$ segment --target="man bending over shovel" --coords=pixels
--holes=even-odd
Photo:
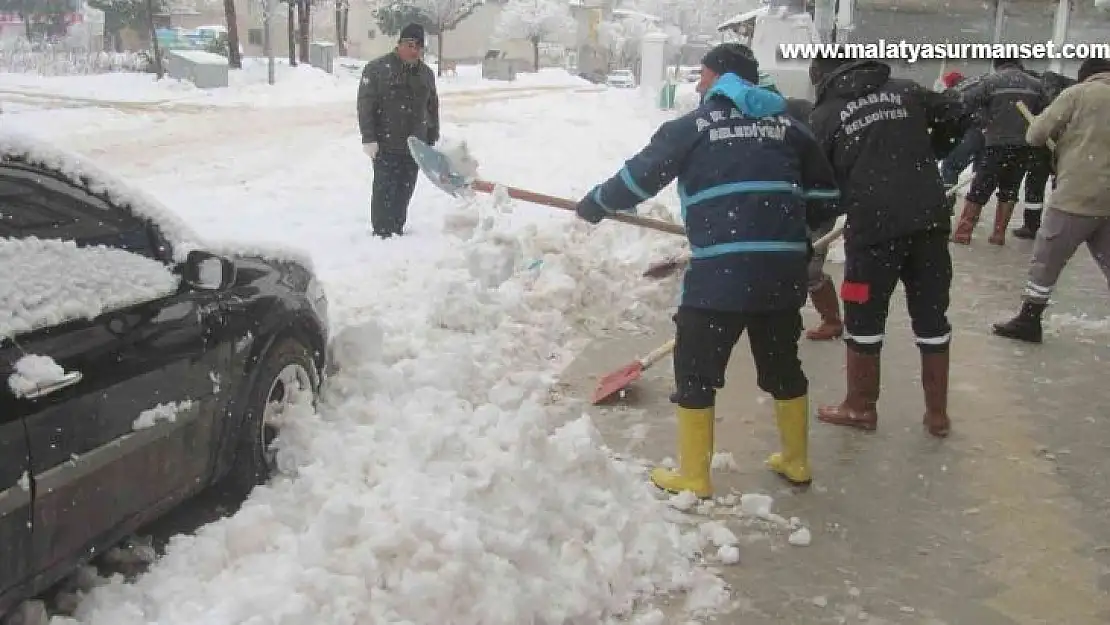
[[[627,211],[658,193],[676,178],[691,255],[676,316],[675,367],[679,469],[653,469],[650,480],[658,487],[669,492],[690,491],[703,498],[712,497],[710,468],[713,449],[715,393],[722,385],[732,349],[747,328],[760,388],[773,396],[782,450],[769,458],[767,466],[793,483],[806,484],[812,479],[808,459],[808,383],[796,351],[803,326],[800,311],[806,299],[807,263],[811,251],[806,226],[822,223],[834,214],[834,205],[825,201],[838,197],[832,169],[809,130],[785,114],[785,99],[758,86],[758,64],[749,47],[731,42],[714,47],[705,56],[697,89],[704,99],[697,110],[662,125],[642,151],[628,160],[619,173],[595,188],[578,204],[577,215],[594,224],[616,211]]]

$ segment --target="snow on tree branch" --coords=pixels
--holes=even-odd
[[[504,6],[498,18],[494,34],[497,39],[522,39],[537,43],[546,41],[556,35],[574,31],[577,25],[565,0],[509,0]]]
[[[424,18],[424,26],[433,34],[440,34],[454,29],[458,24],[471,15],[483,4],[485,0],[382,0],[378,10],[382,11],[400,13],[416,9]]]

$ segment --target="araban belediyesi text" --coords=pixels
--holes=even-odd
[[[830,58],[878,60],[896,60],[914,63],[920,60],[990,60],[1002,58],[1014,58],[1026,60],[1047,59],[1062,59],[1110,58],[1110,43],[1073,43],[1058,44],[1052,41],[1038,43],[913,43],[903,40],[896,42],[880,39],[876,42],[835,44],[799,43],[785,43],[779,45],[779,56],[784,59],[812,59],[817,57]]]

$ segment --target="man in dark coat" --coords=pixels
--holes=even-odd
[[[382,238],[403,234],[409,206],[420,170],[408,151],[407,141],[409,136],[414,136],[432,145],[439,139],[439,105],[434,73],[422,60],[425,41],[424,28],[416,24],[410,24],[401,31],[399,42],[395,50],[367,64],[363,71],[357,98],[358,119],[364,151],[373,162],[374,172],[371,205],[371,221],[374,234]]]
[[[969,122],[960,101],[950,94],[931,91],[909,80],[891,78],[891,67],[874,60],[816,59],[811,66],[811,79],[817,88],[817,100],[810,124],[833,166],[841,193],[841,205],[847,215],[845,234],[846,263],[841,293],[845,308],[847,376],[847,393],[841,404],[818,408],[819,421],[870,430],[877,428],[876,408],[880,387],[880,358],[890,300],[899,280],[903,283],[914,333],[920,351],[926,410],[923,421],[929,433],[939,437],[948,435],[947,393],[951,328],[946,316],[952,272],[947,239],[951,228],[945,192],[936,164],[964,133]]]
[[[782,449],[767,460],[769,468],[793,483],[804,484],[812,480],[808,459],[808,383],[796,351],[802,328],[800,309],[806,299],[806,269],[810,246],[807,228],[834,216],[837,193],[830,168],[809,128],[787,115],[783,97],[758,86],[758,63],[747,46],[733,43],[716,46],[705,55],[698,90],[704,99],[695,111],[661,125],[646,148],[626,162],[620,172],[591,191],[578,205],[578,215],[595,224],[614,211],[628,211],[657,194],[676,178],[691,255],[675,320],[676,328],[675,366],[679,470],[655,469],[650,475],[654,485],[671,492],[690,490],[699,497],[711,497],[711,463],[716,391],[724,385],[725,372],[733,347],[747,329],[760,388],[773,396]]]
[[[983,149],[985,141],[983,136],[982,119],[978,116],[973,116],[969,127],[960,141],[941,162],[941,174],[947,192],[958,184],[960,174],[970,165],[977,162]],[[980,81],[984,76],[965,77],[957,72],[950,72],[941,79],[946,91],[950,91],[952,95],[961,98],[965,92]],[[949,205],[950,214],[954,213],[957,193],[953,192],[950,196]],[[976,164],[975,170],[979,169]]]
[[[1033,239],[1039,229],[1044,206],[1045,188],[1051,175],[1054,189],[1056,185],[1056,178],[1052,175],[1053,165],[1053,157],[1050,149],[1046,147],[1031,147],[1031,159],[1025,179],[1023,221],[1023,225],[1011,232],[1015,237],[1021,239]],[[1042,75],[1027,69],[1029,74],[1041,81],[1046,105],[1050,104],[1063,90],[1077,82],[1069,77],[1047,70]]]
[[[1018,198],[1018,192],[1026,172],[1034,163],[1035,154],[1025,140],[1026,121],[1016,105],[1022,102],[1035,115],[1045,107],[1043,91],[1039,80],[1025,72],[1021,62],[1015,59],[996,59],[993,64],[995,71],[964,92],[964,101],[968,109],[983,116],[985,143],[980,167],[976,172],[969,191],[952,241],[959,244],[969,244],[983,208],[997,189],[997,202],[993,231],[987,242],[996,245],[1004,245],[1007,228]]]

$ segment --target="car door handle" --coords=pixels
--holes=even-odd
[[[16,394],[19,398],[32,400],[41,398],[57,391],[74,385],[80,382],[84,376],[80,371],[71,371],[65,373],[61,378],[39,383],[30,389],[22,391]]]

